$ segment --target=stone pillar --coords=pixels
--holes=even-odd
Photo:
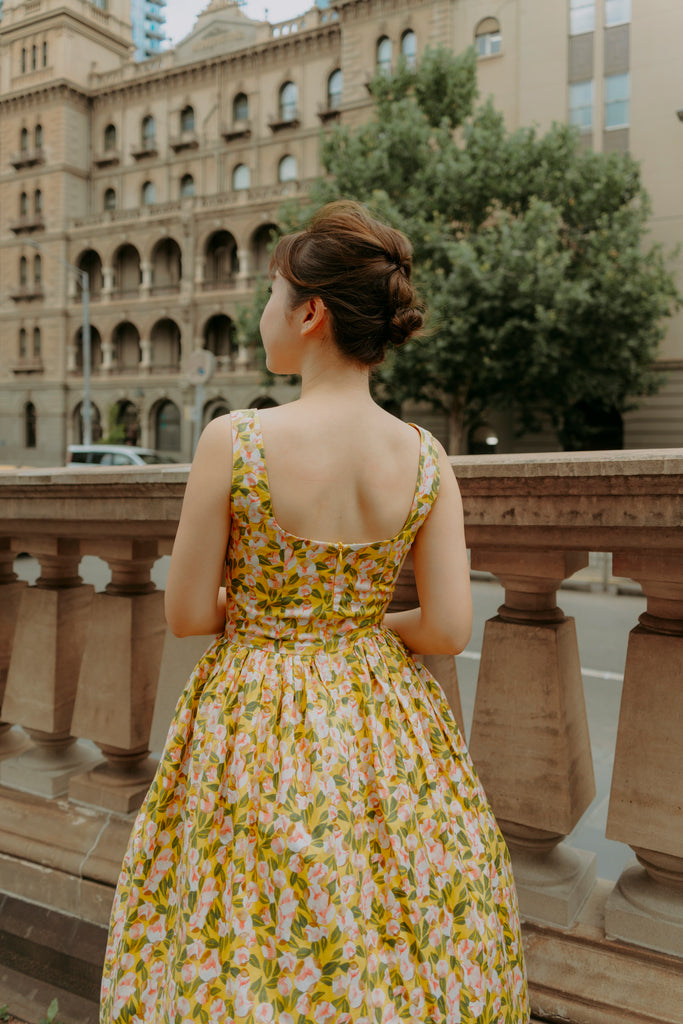
[[[140,296],[145,297],[150,295],[152,286],[152,265],[147,261],[141,261],[141,273]]]
[[[77,347],[75,342],[70,342],[67,346],[67,373],[74,373],[78,372],[77,359]]]
[[[141,358],[139,366],[140,371],[148,373],[151,371],[153,364],[153,348],[151,340],[141,339],[140,342]]]
[[[0,780],[2,784],[48,797],[54,797],[66,792],[69,776],[93,764],[93,756],[76,744],[71,728],[76,686],[86,636],[94,588],[83,584],[78,572],[80,553],[78,540],[48,538],[31,545],[31,552],[40,560],[41,574],[35,585],[24,589],[21,595],[3,705],[3,718],[23,727],[35,744],[34,748],[0,764]]]
[[[14,553],[11,547],[10,538],[2,537],[0,541],[0,758],[17,754],[26,744],[24,734],[11,728],[11,723],[3,720],[1,715],[10,659],[14,641],[15,631],[21,597],[26,587],[26,583],[19,580],[13,569]]]
[[[203,285],[205,264],[204,258],[201,254],[196,256],[195,260],[194,281],[196,289],[201,289]]]
[[[237,276],[237,281],[238,287],[248,287],[251,274],[250,257],[250,253],[247,247],[239,250],[239,268]]]
[[[237,351],[237,353],[234,359],[235,370],[240,373],[245,373],[249,371],[250,365],[250,351],[248,347],[244,345],[239,345]]]
[[[416,655],[416,660],[422,662],[438,682],[444,692],[463,737],[465,733],[455,658],[449,655]],[[412,553],[409,552],[400,572],[388,610],[393,611],[401,611],[417,607],[419,603],[412,561]]]
[[[607,901],[605,927],[608,936],[683,957],[683,553],[663,551],[614,553],[614,573],[640,582],[647,600],[647,609],[629,636],[606,834],[608,838],[631,845],[640,864],[625,869]]]
[[[114,369],[114,347],[112,341],[108,340],[109,341],[102,341],[101,346],[102,355],[101,372],[104,373],[111,373]]]
[[[567,618],[556,603],[556,592],[563,580],[588,563],[588,554],[581,552],[484,548],[472,550],[472,568],[492,571],[505,587],[505,602],[485,627],[469,750],[511,853],[522,916],[569,927],[595,882],[595,854],[570,849],[560,844],[578,822],[596,793],[574,619]]]
[[[102,272],[103,276],[103,283],[101,295],[102,299],[106,301],[111,300],[114,289],[114,269],[110,266],[103,266]]]
[[[92,607],[88,640],[81,665],[73,719],[74,734],[97,742],[107,761],[91,771],[71,780],[68,793],[72,799],[126,814],[141,804],[152,777],[155,765],[150,759],[148,745],[165,633],[163,595],[150,579],[150,571],[158,556],[158,542],[121,538],[105,543],[95,541],[87,551],[106,559],[112,571],[112,579],[104,593],[97,594]]]

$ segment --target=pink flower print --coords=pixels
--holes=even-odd
[[[291,928],[298,906],[298,902],[293,889],[287,888],[282,892],[277,911],[276,938],[281,941],[289,941],[291,934]]]
[[[299,1014],[307,1018],[310,1013],[312,1002],[311,1004],[311,999],[308,995],[304,993],[298,999],[296,1003],[296,1009]]]
[[[195,962],[191,960],[186,960],[181,969],[181,977],[184,983],[188,986],[193,981],[197,974],[197,967]]]
[[[296,968],[297,960],[295,956],[290,952],[284,952],[278,959],[278,964],[281,970],[291,972]]]
[[[250,992],[250,978],[248,972],[245,971],[237,977],[234,998],[234,1005],[236,1017],[247,1017],[251,1012],[254,1000],[253,996]]]
[[[166,930],[165,917],[159,916],[148,925],[146,931],[146,936],[149,941],[154,942],[162,942],[166,935]]]
[[[322,972],[316,960],[313,956],[307,956],[303,961],[298,973],[295,978],[295,987],[300,991],[306,993],[319,981],[322,976]]]
[[[418,898],[422,899],[426,899],[429,894],[430,887],[429,883],[430,879],[430,868],[423,849],[419,848],[416,852],[415,857],[415,871],[417,883],[416,888]]]
[[[254,1018],[256,1024],[269,1024],[273,1020],[274,1014],[273,1008],[269,1003],[261,1002],[255,1007]]]
[[[293,990],[293,982],[290,976],[286,975],[280,975],[278,979],[277,986],[278,993],[285,998],[291,994]]]
[[[342,972],[335,974],[332,983],[332,988],[333,994],[337,996],[342,995],[347,991],[349,980],[346,974]],[[355,951],[355,947],[352,947]]]
[[[353,1010],[361,1006],[365,999],[365,989],[361,981],[361,973],[357,965],[355,968],[351,967],[348,973],[349,982],[348,993],[348,997],[349,1003]]]
[[[314,1019],[317,1024],[327,1024],[334,1017],[336,1012],[334,1006],[329,1002],[325,1001],[317,1004],[314,1009]]]
[[[234,955],[233,954],[233,959],[236,965],[242,967],[246,966],[250,958],[250,954],[248,948],[245,946],[239,946]]]

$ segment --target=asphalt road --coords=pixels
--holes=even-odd
[[[607,840],[605,834],[611,773],[616,739],[622,680],[629,630],[636,625],[639,614],[646,609],[643,596],[563,589],[559,594],[558,602],[566,614],[575,618],[589,724],[597,792],[597,796],[567,841],[575,846],[598,854],[597,876],[615,881],[633,855],[629,847]],[[484,623],[495,614],[503,599],[503,591],[496,582],[474,580],[473,585],[474,609],[474,626],[472,638],[465,652],[456,659],[466,733],[470,731]],[[84,581],[102,590],[111,576],[106,564],[96,558],[87,557],[82,560],[80,571]],[[21,557],[14,566],[20,577],[34,583],[39,572],[35,559]],[[164,587],[168,566],[168,557],[157,562],[152,575],[157,586]]]

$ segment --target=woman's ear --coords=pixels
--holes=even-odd
[[[316,296],[309,299],[304,303],[302,310],[303,315],[301,321],[303,333],[310,333],[315,331],[326,325],[328,320],[328,310],[321,298]]]

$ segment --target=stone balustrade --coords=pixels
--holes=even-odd
[[[510,849],[520,901],[534,1012],[540,1017],[589,1024],[681,1024],[683,1018],[683,464],[683,450],[453,458],[462,490],[472,567],[494,574],[505,592],[498,614],[486,623],[470,740],[472,755]],[[104,924],[131,822],[155,768],[149,749],[157,750],[178,692],[207,640],[178,641],[165,630],[161,595],[149,576],[156,559],[171,550],[188,469],[172,466],[133,469],[29,470],[0,475],[0,890]],[[634,859],[615,884],[596,878],[595,852],[574,849],[565,841],[594,798],[595,786],[575,627],[556,602],[561,583],[587,563],[589,551],[612,552],[615,573],[640,582],[648,606],[629,636],[606,835],[633,847]],[[112,581],[98,594],[79,577],[81,556],[94,554],[109,565]],[[462,722],[453,658],[428,659]],[[31,587],[16,580],[12,563],[20,551],[36,557],[41,575]],[[414,582],[406,565],[394,600],[405,607],[415,602]]]

